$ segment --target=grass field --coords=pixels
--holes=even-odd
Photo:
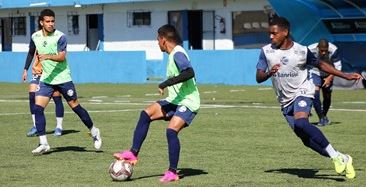
[[[366,156],[365,142],[366,138],[366,90],[334,90],[333,103],[329,116],[333,123],[328,126],[320,127],[335,148],[353,156],[357,175],[355,179],[349,180],[336,174],[331,161],[306,148],[290,129],[283,118],[272,89],[268,87],[261,87],[210,85],[200,85],[202,108],[191,126],[180,133],[181,151],[179,167],[182,179],[172,185],[183,186],[346,186],[362,186],[366,184],[365,172]],[[54,104],[50,103],[46,110],[48,140],[52,149],[49,154],[36,157],[30,153],[38,144],[38,137],[26,137],[25,135],[31,126],[31,118],[29,114],[27,84],[16,84],[0,83],[0,135],[1,139],[0,144],[1,155],[0,160],[0,186],[160,186],[158,179],[168,166],[167,147],[165,133],[166,121],[153,122],[139,156],[139,163],[135,168],[131,181],[123,182],[113,182],[107,172],[113,153],[130,147],[133,131],[140,111],[148,104],[161,98],[158,94],[156,84],[137,85],[95,84],[76,84],[81,104],[88,110],[96,126],[100,128],[103,141],[102,152],[95,152],[91,140],[87,135],[87,130],[79,119],[65,103],[64,135],[60,137],[51,136],[55,125]],[[311,122],[318,121],[316,115],[311,118]]]

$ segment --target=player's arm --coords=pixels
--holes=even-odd
[[[34,40],[31,40],[29,46],[29,48],[27,56],[25,63],[25,64],[22,77],[22,81],[26,81],[27,77],[27,72],[31,64],[34,57],[34,56],[36,49],[35,45],[33,41]]]
[[[263,51],[263,49],[262,49],[260,54],[258,62],[256,67],[257,69],[256,75],[256,79],[257,83],[261,83],[267,80],[271,77],[279,70],[280,66],[280,64],[277,64],[272,67],[269,71],[265,71],[268,69],[268,65],[267,60]]]
[[[56,54],[39,54],[39,60],[50,60],[58,62],[62,62],[64,61],[66,57],[66,53],[67,43],[65,35],[61,36],[57,43],[57,49],[58,53]]]
[[[321,70],[328,73],[345,79],[350,80],[357,80],[361,78],[362,77],[360,74],[356,73],[348,74],[338,70],[331,65],[323,61],[321,61],[318,59],[308,50],[307,55],[307,64],[309,64],[317,67]]]
[[[180,74],[176,76],[170,78],[160,84],[159,83],[159,88],[162,89],[166,88],[166,87],[174,85],[188,80],[194,77],[195,75],[194,71],[189,61],[185,55],[186,54],[184,54],[180,52],[176,52],[174,56],[174,60],[180,72]]]

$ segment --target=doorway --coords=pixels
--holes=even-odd
[[[86,46],[88,50],[101,50],[101,44],[104,38],[103,37],[103,15],[101,14],[90,14],[86,16],[87,22],[86,20],[87,25],[87,29],[86,38],[87,43]]]
[[[11,18],[0,18],[1,36],[1,50],[4,51],[12,51],[12,41],[11,24]]]

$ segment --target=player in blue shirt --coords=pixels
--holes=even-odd
[[[362,76],[356,73],[352,74],[346,74],[336,69],[332,66],[323,61],[319,61],[308,48],[293,41],[290,36],[290,23],[284,17],[277,17],[270,22],[269,31],[271,43],[262,48],[257,66],[256,79],[258,83],[264,82],[271,77],[272,83],[278,99],[281,105],[282,112],[288,123],[295,133],[302,141],[306,146],[326,157],[330,157],[334,163],[336,172],[340,174],[345,172],[347,178],[355,178],[355,171],[352,164],[352,157],[335,150],[321,131],[310,123],[308,118],[311,108],[315,90],[315,86],[308,78],[308,72],[307,65],[313,65],[326,72],[350,80],[358,80]]]

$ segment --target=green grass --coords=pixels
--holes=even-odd
[[[329,117],[334,123],[321,129],[335,148],[353,156],[357,175],[354,180],[347,180],[342,176],[336,175],[331,161],[306,148],[286,124],[272,90],[267,87],[261,87],[210,85],[200,85],[202,108],[190,127],[183,130],[180,135],[181,153],[179,166],[182,179],[172,185],[183,186],[360,186],[366,183],[365,173],[366,151],[364,143],[366,139],[365,117],[366,103],[366,90],[334,90],[333,102]],[[155,84],[138,85],[98,84],[84,84],[76,85],[81,104],[88,110],[96,126],[100,128],[103,140],[103,152],[95,152],[91,140],[87,135],[87,130],[79,119],[65,103],[64,135],[57,138],[51,135],[55,126],[54,104],[50,103],[46,110],[48,140],[51,146],[50,154],[39,156],[32,156],[31,152],[38,144],[38,137],[29,138],[24,136],[31,126],[28,103],[27,84],[0,83],[0,135],[1,139],[0,144],[1,155],[0,160],[0,186],[159,186],[158,178],[168,167],[167,148],[165,130],[167,123],[163,121],[153,122],[139,156],[139,164],[135,167],[131,182],[112,182],[107,172],[113,153],[130,147],[133,131],[140,111],[150,103],[161,98]],[[317,122],[317,117],[313,116],[310,122]]]

